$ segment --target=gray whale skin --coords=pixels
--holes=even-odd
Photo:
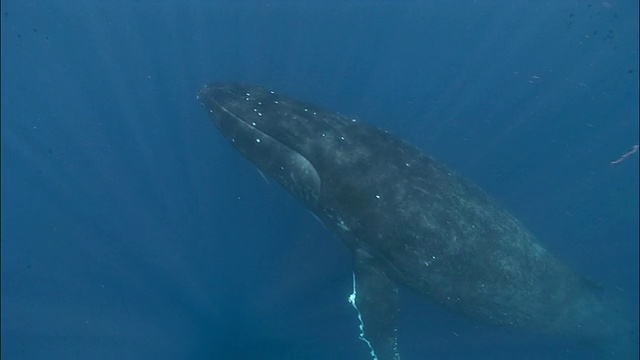
[[[538,243],[535,237],[516,219],[478,187],[416,148],[371,125],[308,103],[302,102],[258,86],[229,83],[212,83],[200,88],[198,98],[217,127],[238,151],[262,171],[275,179],[315,214],[352,251],[354,290],[348,299],[357,311],[362,339],[368,346],[371,358],[379,360],[399,360],[396,324],[399,311],[398,284],[410,288],[450,310],[492,324],[581,337],[597,343],[604,359],[637,359],[637,332],[631,336],[627,319],[617,313],[600,287],[561,263]]]

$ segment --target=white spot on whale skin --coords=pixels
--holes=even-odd
[[[423,261],[423,262],[428,268],[431,265],[432,261]],[[434,256],[432,256],[432,259],[434,260],[437,258]]]
[[[258,137],[255,141],[258,143],[262,142],[261,141]]]
[[[349,228],[342,219],[336,219],[338,220],[337,225],[343,230],[347,232],[351,231],[350,230]]]
[[[376,198],[379,199],[381,198],[380,195],[375,195]]]

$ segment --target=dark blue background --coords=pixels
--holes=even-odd
[[[637,319],[638,282],[638,153],[615,165],[609,164],[638,143],[638,1],[475,1],[469,0],[408,2],[288,1],[2,1],[2,164],[2,359],[368,359],[366,345],[357,338],[357,315],[346,300],[351,290],[350,255],[344,246],[272,180],[268,184],[216,131],[194,97],[200,85],[213,80],[253,82],[372,122],[413,143],[478,183],[522,220],[552,252],[578,270],[623,296]],[[488,327],[457,317],[404,289],[400,345],[404,359],[596,359],[593,348],[576,341]]]

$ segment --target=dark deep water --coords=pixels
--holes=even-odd
[[[2,102],[1,113],[2,359],[267,359],[350,360],[369,359],[365,343],[359,341],[356,314],[346,300],[351,290],[351,257],[344,246],[272,180],[267,183],[218,133],[194,97],[200,86],[212,80],[254,82],[374,123],[413,143],[472,179],[519,217],[550,251],[628,301],[632,317],[638,318],[638,153],[611,164],[638,143],[638,1],[425,1],[421,2],[275,1],[2,1]],[[399,344],[404,359],[598,359],[592,347],[577,341],[488,327],[447,312],[404,290]]]

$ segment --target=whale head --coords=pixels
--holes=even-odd
[[[275,179],[294,195],[308,205],[316,204],[320,195],[322,182],[320,172],[318,168],[317,145],[313,140],[319,132],[328,131],[320,118],[313,117],[312,105],[306,106],[301,103],[279,95],[272,91],[257,86],[223,83],[211,83],[202,87],[198,93],[198,99],[207,110],[213,122],[221,132],[241,154],[249,160],[263,172]]]

